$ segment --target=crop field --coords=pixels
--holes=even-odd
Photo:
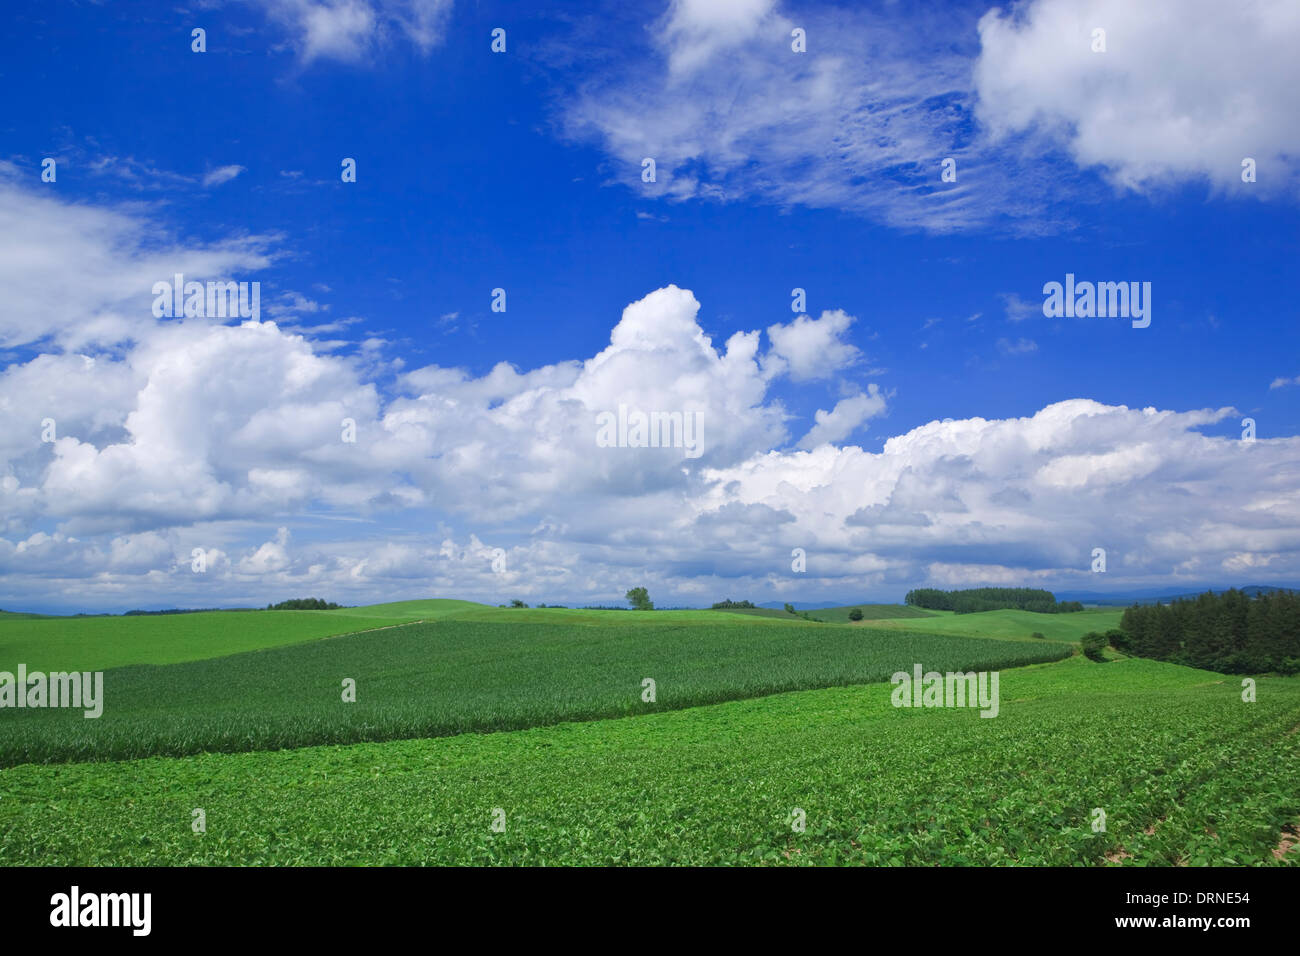
[[[66,618],[0,619],[0,669],[11,670],[21,661],[31,670],[75,669],[98,670],[134,664],[159,665],[213,658],[249,650],[305,642],[323,637],[394,625],[394,619],[333,612],[269,611],[220,611],[188,614]]]
[[[800,689],[878,682],[918,661],[933,669],[995,669],[1063,658],[1073,651],[1067,644],[1002,642],[812,625],[775,626],[735,615],[732,626],[624,624],[620,614],[607,613],[607,626],[449,621],[419,623],[200,661],[113,669],[104,673],[104,713],[94,720],[67,709],[28,709],[5,711],[6,732],[0,739],[0,766],[21,763],[262,749],[518,729],[563,721],[635,715]],[[356,681],[356,703],[342,701],[342,680]],[[655,701],[643,700],[643,680],[655,681]]]
[[[1105,665],[1074,659],[1002,672],[1002,712],[992,721],[969,709],[894,709],[887,683],[803,691],[676,711],[499,733],[280,751],[9,768],[0,772],[0,862],[7,864],[759,864],[991,865],[1294,864],[1295,854],[1276,855],[1283,831],[1300,813],[1300,680],[1262,677],[1256,703],[1242,703],[1238,681],[1173,665],[1132,659]],[[206,813],[206,833],[192,832],[194,809]],[[1092,829],[1098,809],[1106,813],[1105,831]],[[798,810],[806,817],[802,833],[791,825]]]
[[[815,622],[830,623],[849,623],[849,615],[855,608],[863,612],[863,620],[886,620],[927,617],[934,613],[905,605],[887,604],[864,604],[806,611]],[[807,620],[780,609],[754,608],[752,609],[730,609],[713,612],[772,618],[790,622]]]
[[[850,625],[720,611],[618,611],[494,607],[458,601],[417,601],[337,611],[235,612],[121,618],[19,619],[0,622],[0,667],[104,669],[104,712],[97,720],[68,709],[5,709],[0,715],[0,864],[455,864],[1294,865],[1300,854],[1283,852],[1300,817],[1300,679],[1261,676],[1255,703],[1243,702],[1240,679],[1149,660],[1088,661],[1071,644],[1085,632],[1114,626],[1121,609],[1052,616],[1014,611],[879,618]],[[888,677],[917,663],[927,670],[999,671],[1001,704],[994,720],[971,708],[893,707]],[[356,702],[343,702],[343,679],[355,681]],[[193,810],[202,808],[207,832],[191,829]]]
[[[823,609],[809,612],[815,618],[830,623],[850,623],[849,614],[856,609],[862,611],[862,621],[886,620],[890,621],[901,620],[913,620],[935,616],[936,612],[913,607],[902,604],[863,604]]]
[[[519,624],[532,623],[578,625],[706,623],[716,627],[751,626],[755,621],[730,612],[694,611],[637,612],[633,611],[589,611],[554,608],[515,609],[499,608],[467,601],[433,599],[324,611],[223,611],[164,615],[60,617],[0,613],[0,669],[12,669],[21,661],[31,670],[65,669],[96,670],[134,664],[166,664],[214,658],[248,651],[308,642],[322,638],[415,622],[447,620]],[[787,616],[783,622],[761,621],[766,625],[777,623],[807,626],[807,621]]]
[[[896,630],[981,637],[1002,640],[1042,640],[1031,636],[1036,632],[1043,634],[1045,640],[1075,642],[1091,630],[1103,633],[1119,624],[1124,608],[1090,608],[1080,612],[1049,614],[1017,610],[1001,610],[959,615],[950,611],[926,611],[927,617],[894,619],[886,623],[865,619],[855,625],[863,627],[885,627]]]

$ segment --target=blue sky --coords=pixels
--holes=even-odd
[[[1289,274],[1297,260],[1299,122],[1285,100],[1298,21],[1283,3],[1235,13],[1211,4],[1155,4],[1165,19],[1136,17],[1120,3],[957,4],[938,14],[901,5],[720,4],[574,5],[544,14],[486,3],[284,0],[138,9],[98,4],[16,4],[1,38],[3,196],[11,229],[0,407],[19,424],[7,448],[0,606],[83,609],[261,602],[312,593],[351,603],[427,595],[576,602],[614,600],[641,582],[668,604],[722,599],[898,599],[910,586],[1021,583],[1075,589],[1297,581],[1299,328]],[[624,358],[638,368],[629,395],[651,410],[703,403],[712,444],[685,469],[658,450],[583,447],[581,424],[618,403]],[[234,322],[173,323],[149,315],[150,285],[191,262],[188,278],[260,281],[264,341]],[[1071,272],[1080,280],[1151,282],[1152,325],[1136,330],[1123,318],[1045,319],[1042,286]],[[328,444],[336,402],[361,422],[363,462],[349,462]],[[1048,422],[1065,438],[1023,449],[1022,422],[1072,399]],[[612,347],[624,307],[675,285],[700,307],[660,296]],[[754,334],[744,375],[721,359],[733,334]],[[1103,579],[1080,557],[1105,540],[1116,558]],[[982,507],[1021,480],[1056,490]],[[789,569],[792,546],[821,556],[801,578]],[[1167,433],[1145,434],[1144,408],[1174,416]],[[858,514],[871,507],[907,512],[885,529]],[[45,406],[68,444],[38,441]],[[177,385],[165,370],[190,361],[203,381]],[[244,377],[233,370],[251,348],[270,363]],[[922,457],[884,462],[889,438]],[[213,568],[196,578],[189,555],[211,551]],[[711,339],[712,358],[697,355],[692,321]],[[1245,416],[1256,419],[1256,446],[1239,447]],[[790,310],[794,287],[808,294],[804,322]],[[529,378],[493,385],[500,362]],[[356,158],[357,182],[340,181],[341,158]],[[656,157],[657,182],[642,182],[641,157]],[[956,158],[957,182],[940,182],[943,158]],[[303,362],[321,388],[294,389]],[[206,53],[190,51],[193,27],[206,29]],[[807,53],[791,51],[791,29],[806,30]],[[1240,181],[1245,156],[1258,162],[1257,182]],[[56,159],[57,182],[40,181],[44,158]],[[497,547],[509,555],[505,576],[489,566]],[[492,289],[506,289],[507,311],[490,310]],[[506,29],[506,53],[490,50],[495,27]],[[195,438],[180,456],[168,434]]]

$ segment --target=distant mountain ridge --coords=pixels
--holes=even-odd
[[[1179,598],[1193,598],[1208,591],[1219,594],[1233,588],[1221,586],[1202,586],[1183,589],[1153,588],[1111,592],[1085,591],[1052,591],[1058,601],[1078,601],[1086,605],[1115,606],[1127,606],[1137,603],[1141,604],[1168,603]],[[791,602],[795,609],[801,611],[811,611],[850,606],[854,604],[901,604],[901,601],[870,600],[866,601]],[[1235,588],[1250,596],[1282,590],[1300,591],[1300,585],[1249,585]],[[756,604],[760,609],[784,609],[784,602],[770,601]]]
[[[1213,587],[1207,586],[1184,590],[1171,590],[1167,588],[1144,589],[1125,592],[1094,592],[1088,591],[1056,592],[1057,600],[1076,600],[1086,604],[1113,606],[1139,604],[1168,603],[1172,600],[1194,598],[1209,591],[1220,594],[1232,589],[1231,587]],[[1300,591],[1300,586],[1272,586],[1250,585],[1235,588],[1250,596],[1278,591]]]
[[[853,602],[796,602],[790,602],[796,610],[820,610],[848,606]],[[782,610],[785,606],[785,602],[765,602],[756,605],[760,608]],[[889,603],[887,602],[858,602],[862,603]]]

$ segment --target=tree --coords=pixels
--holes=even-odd
[[[1207,592],[1191,600],[1179,598],[1170,605],[1134,606],[1126,610],[1119,626],[1124,635],[1123,643],[1112,640],[1113,644],[1128,653],[1228,673],[1258,673],[1289,668],[1300,652],[1300,595],[1282,590],[1250,594],[1233,588],[1219,594]]]
[[[792,604],[788,602],[784,603],[784,610],[788,613],[793,615],[797,613],[796,610]]]
[[[293,599],[268,606],[268,610],[331,610],[340,609],[341,605],[315,598],[305,598],[301,599]]]
[[[849,621],[859,621],[863,619],[863,611],[859,608],[853,608],[849,614]]]
[[[528,608],[527,604],[521,600],[517,599],[512,599],[510,605],[511,608]]]
[[[626,594],[626,598],[635,610],[653,610],[654,606],[648,596],[648,590],[644,587],[638,587],[629,590]]]
[[[1106,638],[1098,632],[1088,632],[1081,640],[1081,648],[1084,655],[1095,662],[1106,662],[1103,652],[1106,644]]]

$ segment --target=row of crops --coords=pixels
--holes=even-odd
[[[569,723],[510,733],[105,764],[22,766],[0,772],[0,862],[82,864],[574,863],[959,864],[1272,864],[1284,828],[1300,816],[1300,783],[1293,771],[1300,753],[1300,681],[1261,678],[1255,703],[1243,702],[1238,682],[1158,662],[1131,660],[1102,665],[1079,659],[1003,672],[1001,714],[990,721],[969,710],[892,708],[887,684],[831,688],[617,720]],[[204,810],[207,832],[193,832],[194,809]]]
[[[566,721],[638,715],[795,690],[881,681],[918,663],[935,670],[991,670],[1060,659],[1072,653],[1067,644],[1008,642],[841,627],[818,628],[761,623],[720,628],[634,624],[582,628],[559,624],[498,624],[457,621],[410,625],[211,659],[156,666],[121,667],[105,672],[103,716],[85,720],[77,710],[31,709],[5,711],[0,766],[57,761],[108,760],[214,751],[231,752],[521,729]],[[345,681],[352,682],[355,701],[345,701]]]

